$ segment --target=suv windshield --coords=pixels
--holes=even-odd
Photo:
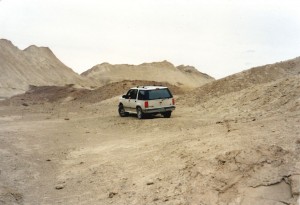
[[[163,89],[149,90],[140,90],[139,93],[138,99],[141,100],[151,100],[160,99],[171,98],[173,97],[170,92],[167,88]]]

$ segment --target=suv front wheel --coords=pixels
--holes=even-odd
[[[123,117],[129,116],[128,115],[128,114],[127,111],[126,113],[124,108],[123,105],[119,105],[118,111],[120,116]]]

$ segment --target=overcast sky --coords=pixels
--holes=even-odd
[[[139,64],[145,62],[168,60],[177,66],[181,64],[194,66],[199,70],[216,78],[220,78],[256,66],[280,61],[300,56],[300,0],[254,0],[250,1],[236,0],[84,0],[0,0],[0,37],[10,40],[22,50],[32,44],[49,47],[61,61],[79,73],[103,62],[108,62],[114,64]]]

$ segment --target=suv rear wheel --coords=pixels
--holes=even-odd
[[[137,115],[138,119],[143,119],[144,117],[144,113],[143,113],[141,108],[139,107],[137,107]]]
[[[162,114],[164,117],[165,118],[170,118],[171,116],[171,111],[166,112],[162,113]]]

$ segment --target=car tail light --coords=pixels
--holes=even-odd
[[[144,103],[144,107],[147,108],[149,107],[149,105],[148,101],[145,101]]]
[[[175,99],[173,98],[172,100],[172,104],[175,105]]]

